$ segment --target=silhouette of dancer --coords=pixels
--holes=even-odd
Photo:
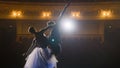
[[[57,68],[57,62],[58,62],[55,56],[52,51],[51,46],[50,48],[50,43],[48,39],[45,35],[44,32],[49,29],[53,27],[54,27],[54,22],[50,21],[50,23],[49,21],[47,27],[43,28],[41,31],[37,32],[36,31],[33,27],[29,27],[28,31],[32,34],[34,35],[34,39],[33,39],[31,47],[29,48],[26,54],[27,58],[26,57],[26,62],[24,68]]]

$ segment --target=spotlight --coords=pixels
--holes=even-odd
[[[75,27],[75,22],[74,24],[73,20],[69,19],[65,19],[61,21],[61,23],[60,28],[62,32],[70,32],[74,31]]]

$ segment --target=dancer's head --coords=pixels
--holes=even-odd
[[[33,34],[36,32],[34,28],[35,27],[29,27],[28,29],[28,33],[29,32]]]

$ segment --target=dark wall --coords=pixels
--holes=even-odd
[[[16,58],[17,60],[16,55],[17,57],[16,52],[16,48],[15,50],[16,46],[17,45],[13,45],[15,44],[16,32],[16,21],[6,20],[0,20],[0,58],[1,62],[0,60],[1,64],[0,66],[6,68],[11,68],[9,67],[14,68],[15,68],[16,62],[17,64]]]
[[[105,49],[108,55],[108,60],[109,62],[108,63],[114,64],[118,64],[120,60],[119,56],[120,58],[120,25],[119,20],[115,20],[117,21],[110,21],[107,23],[105,23],[105,33],[104,31],[105,35],[104,33],[105,39]]]

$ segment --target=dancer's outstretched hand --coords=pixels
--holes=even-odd
[[[55,26],[55,21],[48,21],[47,26],[51,28]]]

